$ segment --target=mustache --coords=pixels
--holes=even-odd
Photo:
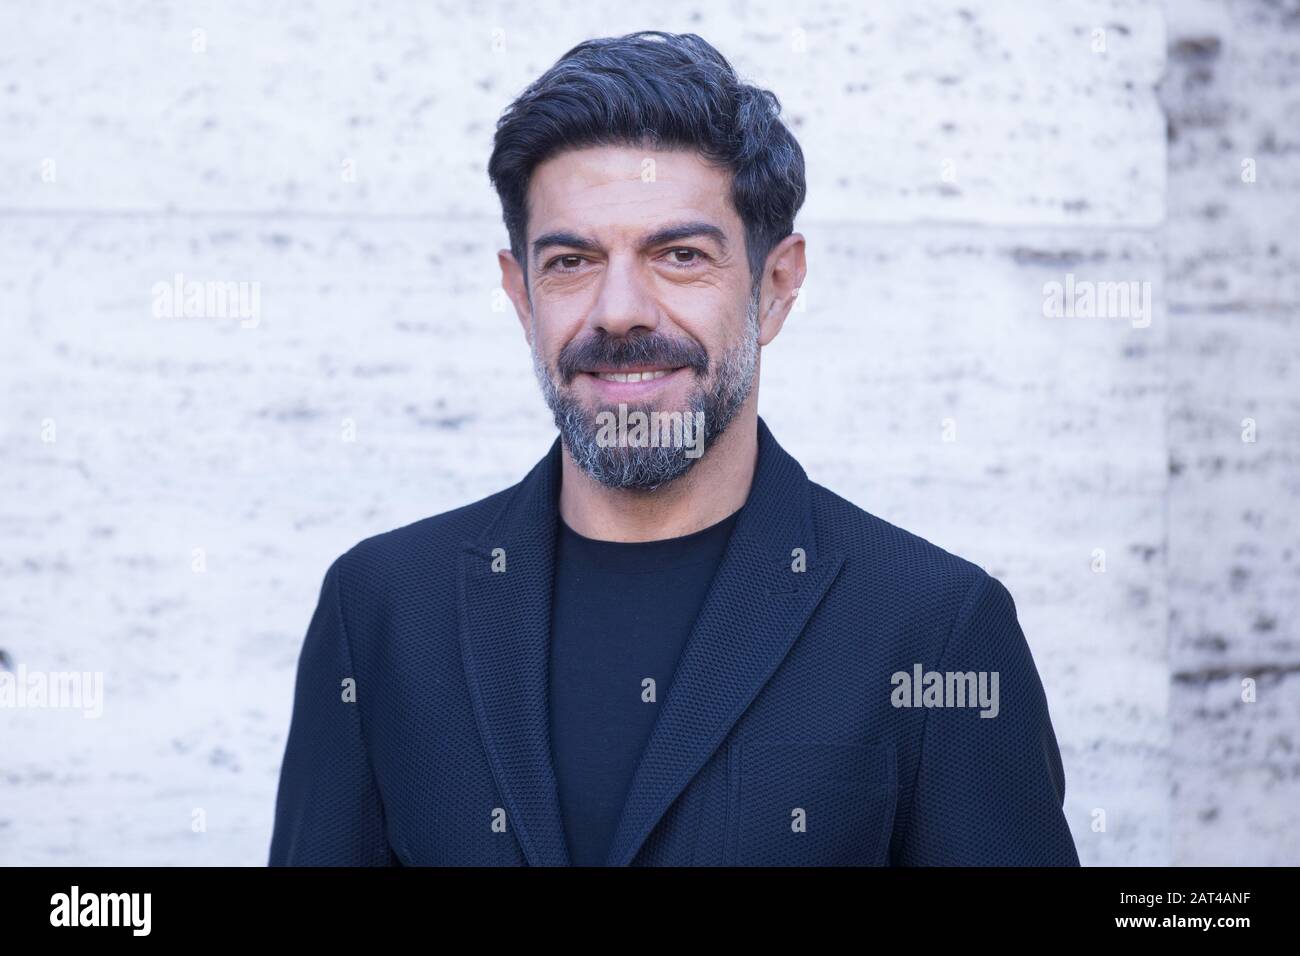
[[[630,366],[650,364],[673,367],[690,367],[699,378],[707,373],[709,365],[708,354],[698,342],[668,337],[656,332],[649,332],[632,336],[611,336],[603,331],[570,343],[562,348],[557,359],[557,368],[562,384],[568,385],[577,374],[596,368],[615,369]]]

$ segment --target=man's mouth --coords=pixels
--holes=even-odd
[[[586,369],[577,376],[590,384],[585,387],[591,390],[601,399],[608,402],[626,401],[631,402],[650,400],[652,396],[675,387],[680,380],[690,375],[692,370],[687,366],[664,366],[643,365],[617,368],[610,367]]]
[[[603,381],[623,383],[634,383],[661,379],[679,370],[680,367],[629,371],[605,371],[593,370],[588,373]]]

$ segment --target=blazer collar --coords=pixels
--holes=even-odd
[[[686,645],[630,786],[606,861],[610,865],[629,865],[671,804],[708,760],[788,652],[842,565],[843,556],[818,547],[813,528],[810,482],[801,466],[779,445],[760,416],[756,472],[748,496]],[[557,527],[562,445],[558,436],[547,454],[515,488],[496,519],[477,540],[465,543],[460,574],[459,607],[464,666],[480,732],[506,811],[506,816],[530,865],[569,865],[550,745],[548,705],[548,672],[555,535]],[[806,570],[795,572],[795,548],[803,549]]]

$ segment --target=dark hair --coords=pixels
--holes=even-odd
[[[698,35],[642,31],[623,36],[588,40],[572,48],[507,107],[498,122],[487,173],[500,198],[511,250],[527,276],[526,239],[528,182],[537,165],[563,149],[598,145],[645,144],[660,148],[689,147],[732,171],[732,202],[743,224],[752,283],[757,286],[768,254],[778,242],[793,231],[793,221],[806,195],[803,154],[796,140],[780,119],[780,102],[772,92],[741,82],[728,60]]]

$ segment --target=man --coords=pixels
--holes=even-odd
[[[1078,865],[1063,809],[1064,774],[1042,687],[1007,590],[978,567],[871,515],[811,481],[757,415],[759,351],[778,335],[805,275],[805,241],[792,227],[805,193],[803,159],[771,93],[742,84],[724,57],[697,36],[651,32],[579,44],[523,93],[500,118],[490,168],[511,242],[498,260],[560,436],[521,483],[471,505],[362,541],[330,566],[302,651],[269,858],[272,864],[461,865]]]

